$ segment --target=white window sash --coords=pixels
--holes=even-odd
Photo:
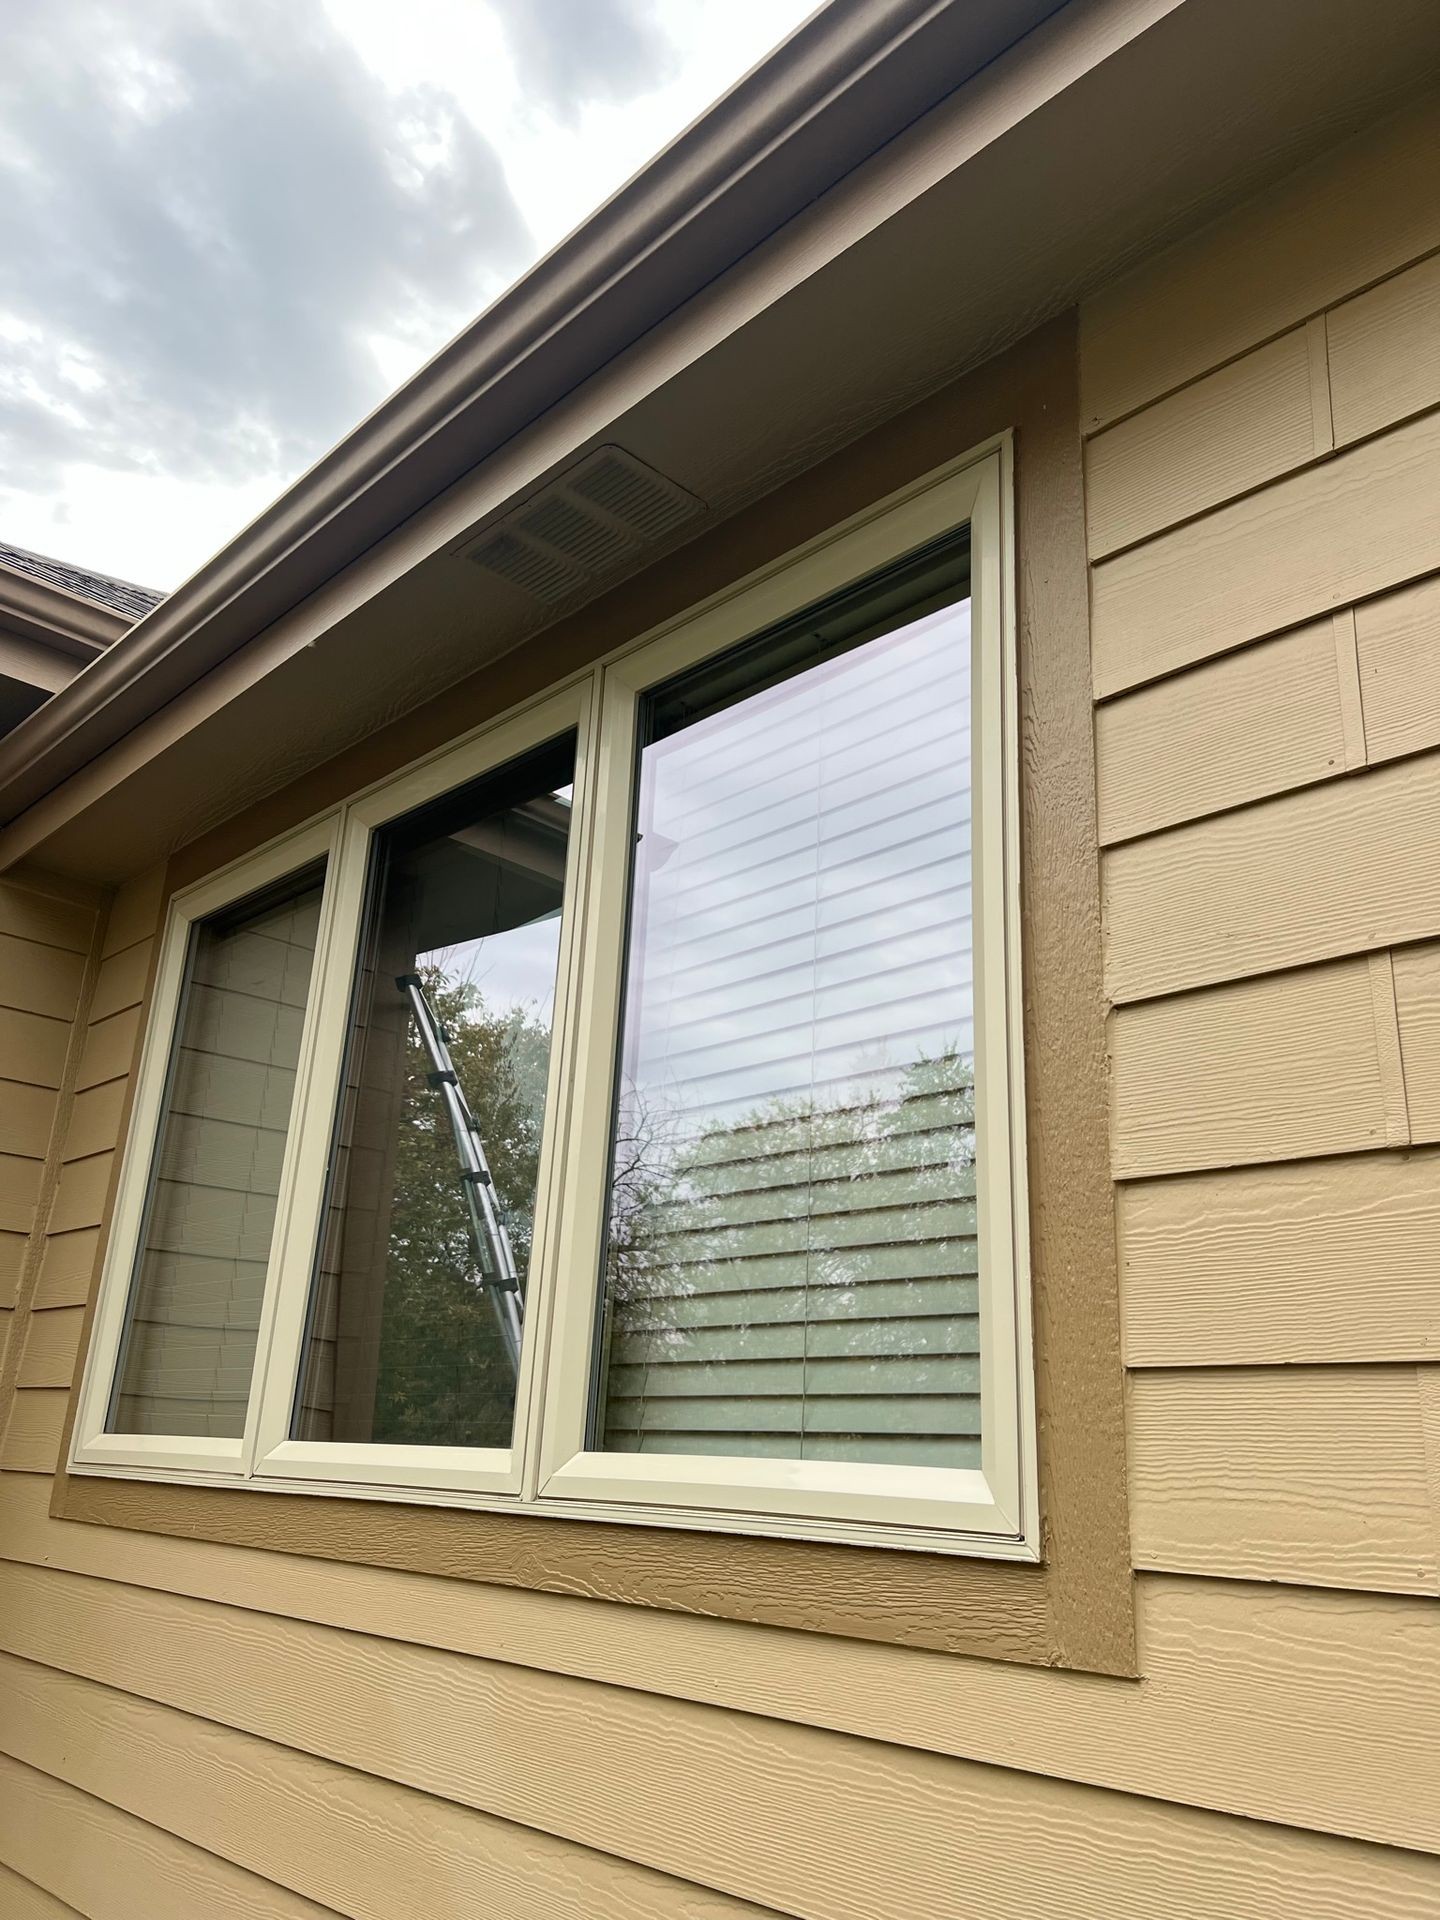
[[[261,1392],[253,1472],[266,1479],[475,1491],[514,1496],[519,1490],[533,1401],[531,1388],[553,1231],[556,1142],[565,1125],[568,982],[575,944],[591,687],[585,683],[537,702],[347,805],[336,872],[335,933],[319,989],[326,1020],[303,1089],[296,1089],[304,1110],[297,1179],[283,1220],[277,1223],[279,1283],[274,1290]],[[375,833],[391,821],[573,730],[577,740],[575,794],[562,900],[560,942],[527,1303],[511,1447],[496,1449],[303,1441],[290,1438],[293,1403],[303,1355],[313,1270],[327,1194],[327,1175],[347,1039],[354,973],[361,944],[370,851]]]
[[[291,1107],[264,1287],[264,1300],[272,1298],[279,1269],[279,1221],[296,1179],[300,1124],[299,1077],[316,1048],[322,1022],[318,977],[328,936],[339,816],[332,816],[290,834],[171,897],[162,932],[151,1008],[138,1065],[135,1094],[72,1439],[71,1466],[213,1475],[241,1473],[247,1460],[264,1350],[258,1338],[244,1439],[106,1433],[146,1214],[194,924],[324,857],[326,863],[324,894],[298,1058],[296,1094]]]

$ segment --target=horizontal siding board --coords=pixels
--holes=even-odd
[[[695,1398],[741,1396],[745,1401],[776,1395],[802,1395],[801,1425],[807,1427],[826,1410],[819,1403],[835,1395],[839,1417],[862,1402],[846,1397],[866,1394],[912,1396],[961,1394],[979,1397],[979,1357],[946,1353],[867,1353],[857,1347],[828,1357],[815,1354],[746,1356],[737,1341],[713,1359],[692,1357],[687,1347],[628,1363],[621,1354],[612,1354],[611,1392],[616,1396]],[[908,1331],[907,1322],[898,1322],[889,1331],[902,1338]],[[923,1408],[916,1407],[916,1418],[925,1418]]]
[[[797,1323],[808,1323],[813,1351],[824,1351],[856,1324],[879,1326],[902,1323],[906,1316],[919,1316],[923,1321],[977,1311],[978,1280],[963,1277],[977,1266],[975,1242],[933,1242],[928,1250],[937,1254],[933,1269],[917,1278],[899,1280],[867,1279],[834,1295],[803,1284],[770,1286],[697,1298],[657,1294],[632,1304],[628,1323],[637,1338],[651,1339],[671,1330],[696,1331],[703,1341],[707,1329],[742,1324],[762,1335],[772,1329],[795,1330]],[[755,1263],[768,1269],[780,1263]]]
[[[1440,745],[1440,580],[1437,576],[1355,609],[1357,653],[1367,753],[1372,763]]]
[[[90,1012],[91,1022],[98,1022],[139,1004],[143,997],[150,961],[152,942],[146,938],[103,959],[98,971]]]
[[[140,1026],[139,1008],[132,1008],[103,1019],[92,1018],[88,1026],[76,1084],[79,1091],[128,1075],[135,1055]]]
[[[1440,1808],[1405,1790],[1440,1721],[1440,1657],[1430,1601],[1143,1575],[1136,1591],[1144,1686],[997,1662],[959,1660],[928,1652],[508,1589],[52,1521],[44,1481],[0,1481],[0,1555],[127,1583],[592,1680],[1262,1818],[1440,1851]],[[1295,1767],[1297,1729],[1305,1735],[1306,1766]]]
[[[165,877],[165,867],[159,866],[129,880],[118,889],[110,905],[102,945],[102,953],[105,958],[154,935],[160,923]]]
[[[48,1222],[48,1231],[57,1234],[101,1225],[114,1159],[113,1150],[63,1164]]]
[[[51,1233],[46,1238],[33,1304],[38,1308],[83,1306],[87,1300],[98,1254],[99,1228],[85,1228],[67,1232]]]
[[[8,879],[0,882],[0,933],[78,954],[87,954],[94,934],[96,908],[53,896]]]
[[[870,1432],[811,1435],[798,1450],[792,1438],[782,1434],[754,1431],[737,1434],[729,1429],[686,1432],[682,1427],[656,1427],[650,1422],[644,1432],[617,1424],[611,1431],[614,1444],[647,1453],[794,1459],[798,1452],[804,1459],[884,1465],[893,1462],[910,1466],[978,1469],[982,1462],[977,1421],[969,1435],[956,1435],[953,1421],[946,1420],[944,1437]]]
[[[1394,954],[1392,964],[1406,1098],[1412,1136],[1418,1140],[1440,1140],[1440,944],[1433,944]]]
[[[691,1328],[680,1341],[670,1329],[643,1328],[614,1335],[609,1349],[613,1365],[635,1365],[716,1360],[741,1362],[756,1359],[827,1358],[862,1355],[886,1356],[899,1353],[978,1354],[980,1325],[974,1309],[966,1316],[937,1314],[916,1318],[910,1301],[903,1302],[904,1316],[869,1319],[857,1317],[807,1326],[801,1301],[793,1318],[778,1323],[753,1321],[747,1313],[741,1325]]]
[[[60,1085],[71,1029],[67,1021],[0,1006],[0,1057],[7,1079],[54,1089]]]
[[[1440,1153],[1380,1153],[1124,1184],[1117,1198],[1125,1356],[1132,1368],[1424,1360],[1440,1355]]]
[[[115,1148],[119,1141],[122,1109],[128,1085],[126,1079],[118,1079],[88,1088],[76,1096],[72,1104],[64,1139],[63,1157],[66,1161],[79,1159]]]
[[[17,1299],[20,1275],[29,1241],[29,1235],[15,1231],[0,1231],[0,1306],[12,1307]]]
[[[1330,311],[1326,321],[1333,421],[1337,445],[1370,434],[1403,417],[1440,403],[1440,255],[1433,256]]]
[[[1303,326],[1270,342],[1092,439],[1086,449],[1086,508],[1090,557],[1100,558],[1274,478],[1328,450],[1328,437],[1317,436],[1312,398],[1311,349]]]
[[[0,1443],[0,1470],[49,1474],[56,1469],[69,1395],[64,1389],[22,1389],[15,1392]]]
[[[1440,569],[1440,414],[1431,414],[1294,475],[1095,567],[1092,573],[1092,649],[1096,695],[1106,697]]]
[[[47,1150],[57,1104],[56,1091],[52,1088],[0,1079],[0,1152],[25,1156],[43,1158]]]
[[[0,1656],[6,1711],[0,1717],[0,1750],[237,1865],[357,1920],[394,1920],[397,1914],[419,1913],[431,1920],[471,1920],[479,1913],[516,1920],[762,1920],[757,1909],[504,1822],[221,1728],[112,1690]]]
[[[30,1313],[16,1381],[21,1388],[68,1388],[71,1384],[84,1310],[78,1307]]]
[[[32,1912],[62,1916],[78,1911],[93,1920],[239,1920],[323,1920],[335,1910],[309,1901],[22,1763],[0,1756],[0,1796],[8,1812],[0,1851],[30,1878],[64,1897]],[[0,1913],[13,1920],[32,1910],[6,1904],[11,1889],[0,1879]]]
[[[607,1405],[607,1425],[617,1445],[633,1445],[632,1435],[642,1430],[654,1435],[654,1451],[687,1451],[679,1436],[710,1433],[728,1439],[733,1432],[772,1435],[875,1435],[894,1442],[896,1423],[895,1409],[863,1398],[757,1397],[738,1406],[732,1401],[677,1398],[673,1400],[626,1399],[617,1394]],[[905,1407],[904,1433],[911,1436],[977,1436],[981,1427],[978,1396],[938,1395],[917,1398]],[[801,1449],[806,1457],[824,1457],[825,1448]]]
[[[1087,528],[1090,556],[1096,560],[1259,487],[1338,447],[1358,441],[1440,403],[1440,256],[1432,256],[1331,309],[1327,315],[1284,333],[1169,394],[1090,440],[1086,454]]]
[[[239,1709],[282,1736],[247,1736],[37,1665],[0,1658],[6,1701],[1,1737],[26,1760],[128,1804],[170,1788],[191,1838],[231,1857],[264,1849],[272,1877],[312,1893],[316,1871],[332,1875],[330,1898],[356,1914],[381,1913],[384,1891],[412,1872],[409,1900],[426,1913],[460,1913],[468,1887],[452,1879],[451,1832],[476,1833],[474,1805],[538,1833],[559,1830],[577,1845],[602,1844],[640,1864],[809,1920],[871,1920],[878,1914],[1066,1916],[1082,1913],[1250,1916],[1258,1909],[1348,1918],[1360,1901],[1367,1914],[1411,1917],[1440,1885],[1440,1861],[1031,1776],[745,1717],[532,1673],[269,1624],[235,1612],[179,1642],[171,1659],[156,1633],[145,1636],[155,1685],[194,1704],[225,1683],[215,1648],[263,1644],[280,1662],[274,1688],[247,1694]],[[411,1793],[429,1791],[426,1847],[396,1847],[395,1831],[414,1833]],[[66,1643],[86,1665],[114,1665],[117,1643],[81,1646],[73,1632]],[[348,1753],[350,1772],[290,1747],[291,1739]],[[322,1781],[330,1845],[318,1856],[312,1820]],[[206,1791],[217,1752],[226,1754],[230,1792]],[[370,1755],[406,1779],[389,1786],[370,1776]]]
[[[177,1057],[172,1097],[177,1110],[207,1116],[217,1121],[284,1129],[288,1122],[294,1091],[294,1073],[285,1067],[181,1048]],[[393,1081],[386,1086],[387,1099],[393,1091]]]
[[[1117,1002],[1275,971],[1435,936],[1440,930],[1440,755],[1389,765],[1341,782],[1280,798],[1108,851],[1103,864],[1106,985]]]
[[[1092,428],[1118,418],[1440,247],[1440,211],[1432,188],[1440,163],[1440,109],[1433,98],[1331,152],[1152,259],[1081,306],[1082,418]]]
[[[1327,1367],[1137,1373],[1131,1376],[1129,1417],[1132,1542],[1137,1566],[1239,1579],[1261,1579],[1385,1592],[1440,1593],[1440,1542],[1428,1473],[1419,1381],[1415,1367]]]
[[[1330,778],[1346,770],[1346,750],[1333,628],[1327,619],[1104,703],[1096,711],[1096,763],[1100,839],[1109,844]]]
[[[0,1153],[0,1230],[27,1234],[32,1227],[44,1163],[43,1158]]]
[[[9,1920],[69,1920],[79,1912],[9,1867],[0,1862],[0,1912]]]
[[[1386,1091],[1377,1047],[1368,966],[1364,958],[1119,1008],[1111,1019],[1112,1166],[1118,1178],[1191,1171],[1384,1147],[1387,1139]]]
[[[0,1005],[69,1021],[74,1017],[86,964],[85,956],[0,933]]]

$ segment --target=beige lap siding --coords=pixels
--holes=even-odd
[[[1440,932],[1421,841],[1356,838],[1394,789],[1376,774],[1440,749],[1440,582],[1425,539],[1398,543],[1385,485],[1351,488],[1346,461],[1384,477],[1396,446],[1430,444],[1440,392],[1426,368],[1432,276],[1412,271],[1440,248],[1434,104],[1335,152],[1102,293],[1082,317],[1082,380],[1096,433],[1117,421],[1094,523],[1096,569],[1124,561],[1158,595],[1156,632],[1194,635],[1153,682],[1105,692],[1097,714],[1101,816],[1121,858],[1107,874],[1117,981],[1113,1130],[1131,1403],[1131,1509],[1141,1683],[51,1520],[47,1507],[64,1391],[28,1387],[24,1473],[0,1474],[1,1749],[27,1816],[0,1826],[0,1912],[47,1913],[46,1894],[106,1920],[131,1920],[130,1881],[154,1893],[153,1912],[398,1913],[876,1919],[881,1915],[1227,1920],[1427,1920],[1440,1906],[1440,1804],[1422,1790],[1440,1742],[1436,1271],[1440,1266]],[[1186,551],[1249,552],[1247,522],[1270,529],[1278,564],[1325,595],[1204,634],[1167,595],[1195,587],[1166,543],[1217,514],[1232,517]],[[1250,864],[1203,950],[1146,941],[1140,873],[1154,879],[1156,928],[1182,925],[1173,887],[1213,827]],[[36,1293],[64,1314],[80,1303],[97,1220],[83,1179],[44,1250]],[[1265,877],[1323,838],[1321,820],[1350,836],[1332,874],[1315,854],[1313,927]],[[1349,503],[1330,523],[1368,569],[1357,606],[1343,557],[1313,552],[1311,520],[1273,509],[1299,481],[1306,499]],[[90,1030],[90,1087],[124,1071],[123,1011]],[[1129,470],[1170,445],[1169,421],[1204,476]],[[1097,657],[1147,665],[1147,622],[1117,645],[1101,621]],[[1314,381],[1324,374],[1336,452],[1318,451]],[[1217,408],[1172,399],[1230,367]],[[44,1372],[62,1368],[66,1322],[36,1348]],[[92,1128],[77,1167],[106,1149]]]
[[[74,1177],[67,1180],[63,1155],[74,1103],[82,1039],[75,1020],[98,986],[96,932],[102,916],[100,896],[43,875],[0,877],[0,1466],[52,1468],[78,1334],[69,1300],[44,1285],[45,1232],[77,1205]]]

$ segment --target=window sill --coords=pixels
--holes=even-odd
[[[771,1539],[825,1548],[921,1554],[931,1558],[1039,1563],[1039,1546],[1004,1528],[1004,1515],[997,1515],[996,1531],[976,1526],[944,1528],[764,1513],[717,1505],[689,1506],[672,1499],[651,1505],[635,1500],[548,1493],[524,1502],[513,1494],[447,1485],[385,1484],[377,1477],[366,1482],[326,1480],[311,1470],[304,1478],[258,1473],[246,1479],[225,1476],[227,1463],[217,1462],[216,1471],[108,1466],[89,1460],[71,1465],[63,1518],[91,1518],[92,1498],[78,1490],[87,1483],[154,1490],[158,1498],[165,1490],[201,1489],[224,1496],[300,1496],[360,1504],[378,1502],[395,1507],[503,1516],[509,1523],[526,1521],[707,1534],[722,1539]],[[132,1495],[120,1494],[117,1510],[131,1511]],[[93,1498],[103,1508],[108,1495],[97,1491]],[[102,1523],[126,1525],[96,1512]]]

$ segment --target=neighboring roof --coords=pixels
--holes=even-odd
[[[132,625],[153,610],[166,597],[163,593],[5,543],[0,542],[0,564],[128,617]]]
[[[5,735],[59,695],[93,662],[101,658],[159,604],[164,595],[6,543],[0,543],[0,735]]]

